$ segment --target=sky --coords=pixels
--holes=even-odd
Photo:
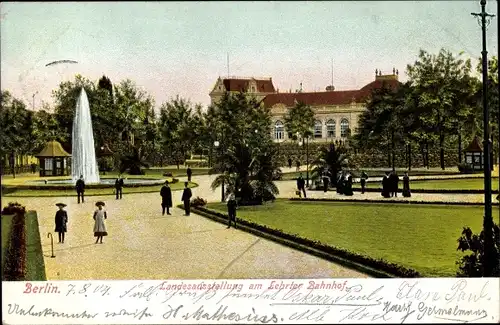
[[[374,80],[375,69],[382,70],[382,74],[391,74],[393,67],[399,70],[400,81],[406,81],[406,66],[415,62],[420,49],[436,54],[443,48],[477,60],[481,55],[481,29],[471,12],[481,12],[479,1],[404,1],[228,2],[47,2],[2,2],[0,6],[1,90],[8,90],[32,108],[35,93],[35,109],[39,109],[42,102],[53,103],[51,92],[62,81],[74,80],[74,74],[79,74],[96,81],[104,74],[114,83],[128,78],[153,97],[157,107],[178,95],[193,102],[207,106],[210,102],[209,94],[219,76],[227,77],[229,53],[229,76],[272,77],[274,85],[282,92],[295,91],[301,82],[304,91],[323,91],[331,82],[333,59],[333,83],[337,91],[358,89]],[[498,55],[498,16],[497,1],[489,0],[486,7],[487,12],[497,15],[487,30],[487,48],[490,55]],[[48,62],[61,59],[76,60],[79,64],[67,64],[45,67]]]

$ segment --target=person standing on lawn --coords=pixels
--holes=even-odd
[[[78,205],[80,202],[80,197],[83,204],[84,202],[85,183],[82,175],[80,175],[80,178],[76,181],[76,185],[75,186],[78,198]]]
[[[172,194],[170,186],[169,188],[169,183],[170,182],[166,181],[161,189],[160,194],[162,198],[162,215],[165,215],[165,208],[167,212],[167,215],[171,215],[170,211],[169,213],[169,208],[172,207]]]
[[[191,182],[192,172],[191,168],[189,166],[186,171],[188,180],[188,182]]]
[[[298,178],[297,181],[297,189],[299,193],[299,197],[302,197],[302,194],[303,192],[304,198],[307,198],[305,188],[305,181],[302,176],[302,173],[301,173]]]
[[[55,218],[55,232],[57,232],[58,233],[59,243],[64,243],[65,238],[65,234],[67,231],[67,226],[68,218],[67,211],[64,210],[64,207],[66,207],[66,204],[62,203],[58,203],[55,205],[59,207],[59,209],[56,213]]]
[[[185,187],[182,194],[181,201],[183,201],[184,205],[185,212],[185,216],[189,216],[190,214],[190,200],[192,196],[192,192],[190,188],[188,186],[189,182],[185,182]]]
[[[232,192],[227,199],[228,217],[228,224],[227,228],[230,228],[231,226],[231,222],[235,223],[234,224],[235,227],[236,225],[236,215],[237,203],[234,192],[233,194]]]
[[[102,209],[105,205],[105,203],[101,201],[97,201],[95,205],[99,208],[94,212],[93,219],[95,220],[94,227],[94,237],[96,237],[96,241],[95,244],[100,243],[98,242],[103,243],[103,237],[108,235],[104,221],[107,217],[107,213]]]

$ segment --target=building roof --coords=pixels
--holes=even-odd
[[[55,141],[51,141],[47,143],[45,147],[36,157],[71,157],[71,155],[64,150],[59,142]]]
[[[271,78],[267,79],[256,79],[250,78],[246,79],[240,78],[236,79],[230,78],[228,79],[223,79],[223,84],[226,91],[247,91],[250,81],[255,80],[257,88],[255,92],[266,93],[274,93],[275,89]]]
[[[284,93],[269,94],[264,98],[263,102],[266,107],[271,107],[277,104],[283,104],[288,107],[295,105],[295,101],[302,102],[307,105],[313,106],[330,105],[342,105],[349,104],[353,102],[358,103],[364,102],[371,94],[374,89],[380,88],[384,85],[392,89],[396,89],[400,84],[398,80],[394,79],[385,80],[381,79],[377,79],[358,90],[335,91],[317,92]]]
[[[483,152],[480,142],[477,136],[471,141],[471,142],[465,150],[465,152]]]

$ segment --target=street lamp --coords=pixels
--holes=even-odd
[[[481,0],[481,13],[472,13],[472,15],[478,19],[482,29],[482,92],[483,112],[483,131],[484,135],[483,139],[484,157],[483,155],[484,165],[484,183],[485,205],[485,211],[483,223],[484,237],[484,272],[483,276],[487,277],[491,277],[494,268],[493,261],[495,262],[493,246],[493,233],[492,202],[490,154],[491,150],[491,143],[489,131],[489,116],[487,99],[488,73],[488,67],[486,43],[486,28],[494,15],[488,14],[485,10],[486,0]]]
[[[224,202],[225,200],[225,183],[223,178],[221,186],[221,202]],[[217,148],[219,148],[220,144],[220,142],[218,141],[214,141],[214,146]],[[224,173],[225,172],[224,168],[222,172]]]

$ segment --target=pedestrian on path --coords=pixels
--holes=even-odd
[[[160,195],[162,198],[162,215],[165,215],[165,208],[167,212],[167,215],[171,215],[170,211],[169,213],[169,208],[172,207],[172,194],[170,186],[169,188],[169,183],[170,182],[166,181],[165,182],[162,188],[161,187]]]
[[[325,194],[328,190],[330,181],[330,175],[331,175],[327,168],[325,168],[323,172],[322,178],[323,182],[323,188]]]
[[[62,203],[58,203],[55,205],[59,207],[59,209],[55,215],[55,232],[57,232],[58,233],[59,243],[64,243],[65,238],[65,234],[67,231],[67,226],[68,218],[67,211],[64,210],[64,207],[66,207],[66,204]]]
[[[352,196],[353,194],[352,186],[353,182],[352,174],[348,173],[347,173],[344,184],[345,184],[343,192],[344,195],[348,196]]]
[[[389,172],[386,172],[382,180],[382,193],[381,193],[384,198],[389,198],[390,196],[390,187]]]
[[[402,191],[403,197],[411,197],[410,185],[409,184],[410,178],[409,180],[408,172],[405,172],[404,176],[403,177],[403,193]]]
[[[302,176],[302,172],[299,176],[299,177],[297,180],[297,191],[300,198],[303,192],[304,198],[307,198],[305,188],[305,181]]]
[[[227,202],[228,212],[228,224],[227,228],[230,228],[231,226],[231,222],[235,223],[234,224],[235,227],[236,225],[236,216],[237,202],[234,193],[231,193],[228,198]]]
[[[93,219],[95,220],[94,227],[94,237],[96,237],[96,241],[95,243],[96,245],[99,241],[102,245],[103,241],[103,237],[108,235],[104,221],[107,217],[107,213],[102,209],[105,205],[105,203],[101,201],[97,201],[96,206],[99,208],[94,212]]]
[[[398,190],[399,184],[399,177],[396,172],[397,171],[392,171],[392,172],[389,177],[390,183],[390,188],[391,186],[390,193],[391,191],[390,196],[393,197],[397,197]]]
[[[190,214],[190,200],[192,196],[192,192],[190,188],[188,186],[189,182],[185,182],[185,188],[184,188],[181,200],[183,201],[184,205],[185,212],[185,216],[189,216]]]
[[[188,180],[188,182],[191,182],[192,172],[191,168],[189,166],[186,171]]]
[[[291,170],[292,167],[292,159],[290,158],[288,158],[288,165]]]
[[[368,179],[368,175],[363,171],[362,171],[360,180],[361,186],[361,190],[363,195],[365,193],[366,181]]]
[[[78,198],[78,204],[80,204],[80,197],[83,204],[84,202],[85,183],[82,175],[80,175],[80,177],[76,182],[75,186]]]
[[[124,182],[123,178],[120,176],[116,179],[115,184],[116,199],[122,199],[122,194],[123,190]]]
[[[343,185],[344,175],[343,171],[338,171],[336,181],[336,192],[339,194],[343,194]]]

